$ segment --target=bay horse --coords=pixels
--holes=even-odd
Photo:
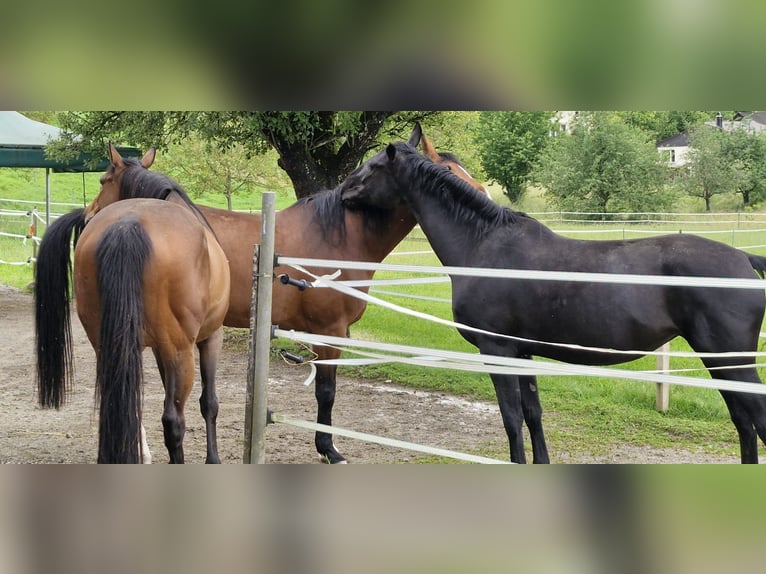
[[[381,262],[415,226],[416,221],[409,209],[399,207],[391,209],[369,207],[348,210],[341,201],[340,192],[338,188],[306,197],[275,214],[275,251],[282,256]],[[342,337],[348,336],[349,326],[360,319],[367,303],[331,290],[300,290],[276,281],[273,291],[272,323],[282,328]],[[228,259],[231,273],[231,300],[224,324],[231,327],[248,328],[250,324],[252,285],[253,247],[260,241],[261,216],[196,205],[213,229]],[[109,146],[110,165],[102,177],[99,194],[86,209],[86,217],[90,217],[105,205],[127,198],[141,196],[178,199],[170,187],[163,189],[134,183],[157,174],[148,170],[155,158],[154,149],[149,150],[141,160],[122,158],[114,146]],[[449,170],[481,193],[489,195],[486,188],[469,174],[453,154],[436,151],[417,123],[409,139],[410,146],[421,146],[425,157]],[[336,366],[320,364],[316,366],[315,393],[318,407],[317,422],[331,426],[336,384]],[[316,432],[315,446],[322,459],[331,463],[344,463],[345,459],[332,442],[332,434]],[[374,275],[371,271],[343,270],[341,280],[369,280]],[[318,359],[338,359],[341,351],[317,345],[314,349]],[[298,280],[312,278],[290,268],[289,275]],[[319,268],[306,268],[310,272],[323,273]],[[280,266],[276,266],[274,274],[280,274]]]
[[[749,289],[722,290],[713,288],[478,278],[452,275],[452,312],[456,322],[486,331],[522,338],[513,340],[461,329],[461,335],[484,354],[524,358],[541,356],[569,363],[607,365],[636,359],[636,354],[610,354],[591,349],[568,348],[545,343],[563,343],[602,349],[650,351],[679,335],[698,353],[755,352],[764,313],[764,293]],[[743,252],[727,245],[690,234],[679,234],[631,240],[574,240],[559,235],[528,215],[499,206],[420,154],[409,143],[401,142],[389,145],[350,174],[341,186],[342,199],[348,206],[369,205],[390,209],[405,205],[411,209],[442,264],[448,266],[633,274],[741,278],[764,277],[766,258]],[[542,425],[542,410],[535,376],[491,375],[514,462],[526,462],[520,425],[526,421],[531,437],[534,463],[550,462]],[[766,395],[720,391],[739,435],[742,463],[758,463],[758,436],[766,443]],[[705,367],[736,366],[717,372],[716,377],[760,384],[756,369],[743,357],[703,357]]]
[[[54,221],[40,244],[35,281],[38,396],[42,408],[58,408],[65,402],[73,374],[69,304],[71,271],[77,313],[97,357],[96,395],[99,406],[98,463],[138,463],[147,453],[142,440],[143,348],[152,347],[165,389],[165,402],[162,417],[164,439],[171,463],[183,463],[184,408],[195,379],[194,344],[199,348],[202,385],[200,407],[206,424],[207,442],[206,463],[220,463],[216,438],[217,399],[215,389],[215,373],[223,339],[223,320],[229,305],[230,278],[226,256],[203,217],[192,207],[154,199],[136,199],[107,206],[85,223],[84,209],[76,210]],[[70,259],[70,241],[74,232],[76,243],[73,268]]]

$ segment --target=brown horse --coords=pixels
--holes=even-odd
[[[39,402],[44,407],[61,407],[72,375],[71,328],[69,322],[70,239],[74,230],[76,241],[72,276],[78,316],[97,355],[96,394],[100,402],[98,463],[136,463],[143,459],[144,448],[140,446],[143,374],[142,352],[145,347],[153,348],[165,389],[165,404],[162,417],[165,441],[171,463],[184,463],[183,438],[185,429],[184,410],[195,377],[194,345],[198,346],[203,389],[200,403],[207,430],[207,463],[219,463],[215,428],[218,405],[215,389],[215,369],[223,341],[222,324],[229,305],[230,279],[226,257],[210,229],[194,209],[155,199],[136,199],[107,206],[85,224],[82,210],[77,210],[55,221],[46,233],[40,246],[35,287]]]
[[[344,208],[337,188],[302,199],[276,214],[275,249],[278,254],[292,257],[381,262],[413,228],[416,222],[408,208],[385,209],[369,208],[354,210]],[[292,286],[275,283],[273,293],[272,323],[284,329],[292,329],[324,335],[347,336],[350,325],[360,319],[367,303],[331,290],[299,290]],[[261,217],[203,206],[197,206],[213,229],[228,258],[231,272],[231,301],[224,325],[245,328],[250,326],[253,248],[260,241]],[[86,210],[87,218],[104,205],[133,196],[127,190],[138,186],[127,186],[123,183],[154,173],[147,170],[154,161],[154,150],[149,150],[140,162],[127,158],[123,159],[114,147],[110,146],[111,165],[103,176],[100,194]],[[315,394],[318,405],[317,422],[330,425],[336,385],[336,366],[317,365]],[[437,152],[417,124],[408,142],[415,146],[421,145],[425,155],[435,162],[447,167],[470,185],[488,195],[484,186],[470,176],[452,154]],[[330,434],[318,432],[315,439],[317,451],[330,463],[344,462],[344,458],[334,446]],[[371,271],[343,270],[341,280],[369,280],[374,275]],[[336,359],[341,355],[339,350],[320,346],[313,348],[319,359]],[[168,188],[159,198],[178,198]],[[290,277],[311,279],[290,268]],[[319,275],[327,270],[307,268]]]

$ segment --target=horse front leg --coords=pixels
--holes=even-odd
[[[315,394],[317,402],[317,422],[321,424],[332,425],[332,412],[335,396],[337,367],[333,365],[316,365]],[[315,435],[315,444],[317,451],[323,460],[332,464],[347,463],[346,459],[336,448],[331,434],[318,431]],[[319,359],[337,359],[340,355],[340,351],[323,347],[314,347]]]
[[[492,374],[491,378],[494,386],[503,422],[509,441],[511,463],[526,463],[526,457],[523,444],[522,427],[524,417],[522,407],[522,396],[519,377],[514,375],[504,375]]]
[[[550,461],[543,429],[542,420],[542,407],[540,401],[536,376],[519,376],[523,416],[530,434],[533,453],[533,463],[538,464],[548,464]]]
[[[207,339],[197,344],[200,356],[200,369],[202,388],[202,392],[199,400],[201,413],[206,425],[206,443],[207,447],[206,458],[206,464],[220,464],[217,442],[216,422],[219,409],[215,383],[217,364],[223,344],[223,328],[221,327]]]

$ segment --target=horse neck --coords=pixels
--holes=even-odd
[[[415,188],[410,188],[407,193],[407,198],[416,219],[437,256],[444,266],[470,266],[473,250],[479,241],[475,237],[475,222],[466,221],[453,217],[447,202],[442,198],[429,195]]]
[[[383,229],[375,229],[365,226],[362,213],[346,210],[346,228],[347,236],[345,242],[346,246],[356,251],[356,257],[365,261],[380,262],[410,233],[416,224],[416,220],[412,212],[405,206],[391,211],[388,222]]]

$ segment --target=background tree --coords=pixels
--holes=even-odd
[[[641,129],[651,135],[655,142],[671,137],[706,121],[714,119],[716,112],[704,111],[643,111],[632,110],[616,112],[618,116],[627,124]]]
[[[766,199],[766,133],[756,133],[747,129],[741,128],[726,133],[722,139],[722,153],[731,170],[734,191],[742,195],[743,206],[749,207]]]
[[[579,114],[573,125],[572,133],[559,135],[545,149],[531,174],[533,181],[544,186],[546,200],[560,210],[592,212],[658,210],[665,208],[670,199],[663,191],[664,170],[651,135],[624,122],[617,114],[609,112],[588,112]]]
[[[711,212],[711,200],[713,196],[734,191],[734,174],[730,160],[724,153],[727,134],[718,129],[702,125],[690,131],[689,140],[689,160],[687,177],[684,182],[686,191],[689,195],[703,199],[705,203],[706,212]]]
[[[476,134],[479,130],[480,112],[474,111],[447,111],[432,115],[425,120],[424,128],[427,136],[439,151],[449,151],[455,154],[470,174],[480,180],[485,180],[487,176],[483,169],[480,152],[475,140]]]
[[[145,149],[153,145],[162,151],[171,144],[180,142],[195,134],[224,152],[239,144],[248,155],[263,154],[267,149],[274,148],[278,155],[278,164],[288,175],[299,198],[336,186],[381,141],[407,138],[415,121],[425,121],[437,112],[392,112],[388,111],[354,112],[307,111],[291,112],[172,112],[101,111],[97,112],[64,112],[59,115],[59,123],[68,133],[59,143],[49,145],[51,155],[62,158],[84,151],[101,156],[109,139]]]
[[[488,112],[480,112],[475,139],[484,171],[488,177],[501,185],[505,193],[512,202],[517,202],[525,191],[530,170],[541,151],[547,144],[552,127],[551,118],[553,113],[544,111],[524,112],[520,111],[506,112]]]
[[[262,155],[248,156],[241,144],[234,144],[225,152],[196,136],[192,136],[182,143],[169,145],[163,157],[163,165],[161,169],[182,183],[184,187],[194,198],[206,193],[218,193],[226,197],[228,210],[233,209],[233,197],[241,193],[252,191],[255,186],[268,189],[283,188],[291,184],[283,171],[275,167],[277,156],[275,150],[269,150]]]

